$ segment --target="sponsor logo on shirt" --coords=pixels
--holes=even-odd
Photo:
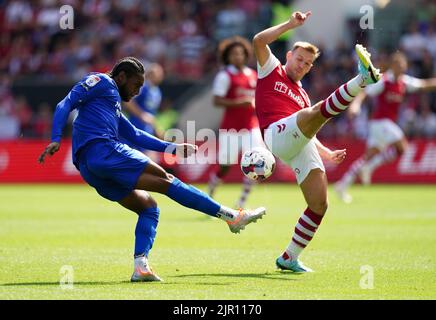
[[[91,75],[86,79],[85,83],[88,87],[92,87],[96,85],[101,79],[96,75]]]
[[[301,97],[293,93],[291,89],[289,89],[287,85],[281,82],[276,82],[274,88],[274,90],[284,94],[286,94],[292,98],[301,108],[304,108],[305,107],[305,103]]]
[[[287,85],[281,82],[276,82],[275,85],[274,90],[275,90],[281,93],[285,93],[286,94],[288,90],[288,89]]]

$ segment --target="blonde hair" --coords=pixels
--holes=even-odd
[[[306,50],[315,55],[315,59],[319,57],[320,56],[320,52],[319,48],[312,44],[308,42],[302,41],[297,41],[293,46],[292,51],[297,50],[295,49],[301,48]]]

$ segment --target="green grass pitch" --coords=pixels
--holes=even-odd
[[[131,283],[133,239],[136,216],[125,209],[98,196],[94,190],[85,185],[0,185],[0,299],[270,299],[436,299],[436,195],[434,186],[413,186],[377,185],[367,188],[356,186],[352,191],[355,201],[350,206],[339,202],[331,190],[329,211],[315,237],[301,257],[304,263],[314,269],[316,273],[299,275],[277,271],[274,264],[275,259],[288,244],[295,224],[305,205],[299,189],[293,184],[263,184],[254,189],[248,202],[249,207],[266,206],[268,210],[263,220],[249,226],[239,235],[231,234],[224,223],[183,207],[161,195],[155,195],[162,212],[156,241],[150,256],[150,262],[154,269],[166,282],[160,283]],[[240,192],[240,185],[225,185],[217,190],[217,200],[228,205],[234,204]],[[71,266],[73,270],[73,287],[60,286],[62,266]]]

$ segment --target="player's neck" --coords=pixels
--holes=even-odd
[[[234,68],[241,72],[244,70],[245,66],[246,65],[239,65],[241,66],[233,65],[232,65]]]
[[[285,73],[288,79],[295,83],[298,83],[302,80],[298,78],[293,75],[292,72],[289,72],[286,67],[286,65],[284,65],[282,66]]]

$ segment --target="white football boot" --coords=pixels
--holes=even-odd
[[[356,44],[355,49],[359,59],[358,66],[359,74],[362,76],[363,82],[362,86],[364,86],[378,82],[380,80],[381,76],[380,70],[374,67],[370,59],[371,55],[367,50],[367,49],[360,44]]]
[[[143,257],[135,258],[134,267],[134,271],[131,278],[131,282],[143,282],[164,281],[156,274],[155,274],[149,265],[147,258],[145,256]]]
[[[239,209],[239,214],[234,221],[227,221],[229,228],[232,233],[240,233],[240,231],[245,229],[245,226],[262,218],[266,213],[266,209],[264,207],[260,207],[254,210],[249,210]]]
[[[339,181],[334,186],[335,191],[338,196],[343,202],[348,204],[352,202],[352,197],[347,191],[347,186],[345,186],[345,184]]]

